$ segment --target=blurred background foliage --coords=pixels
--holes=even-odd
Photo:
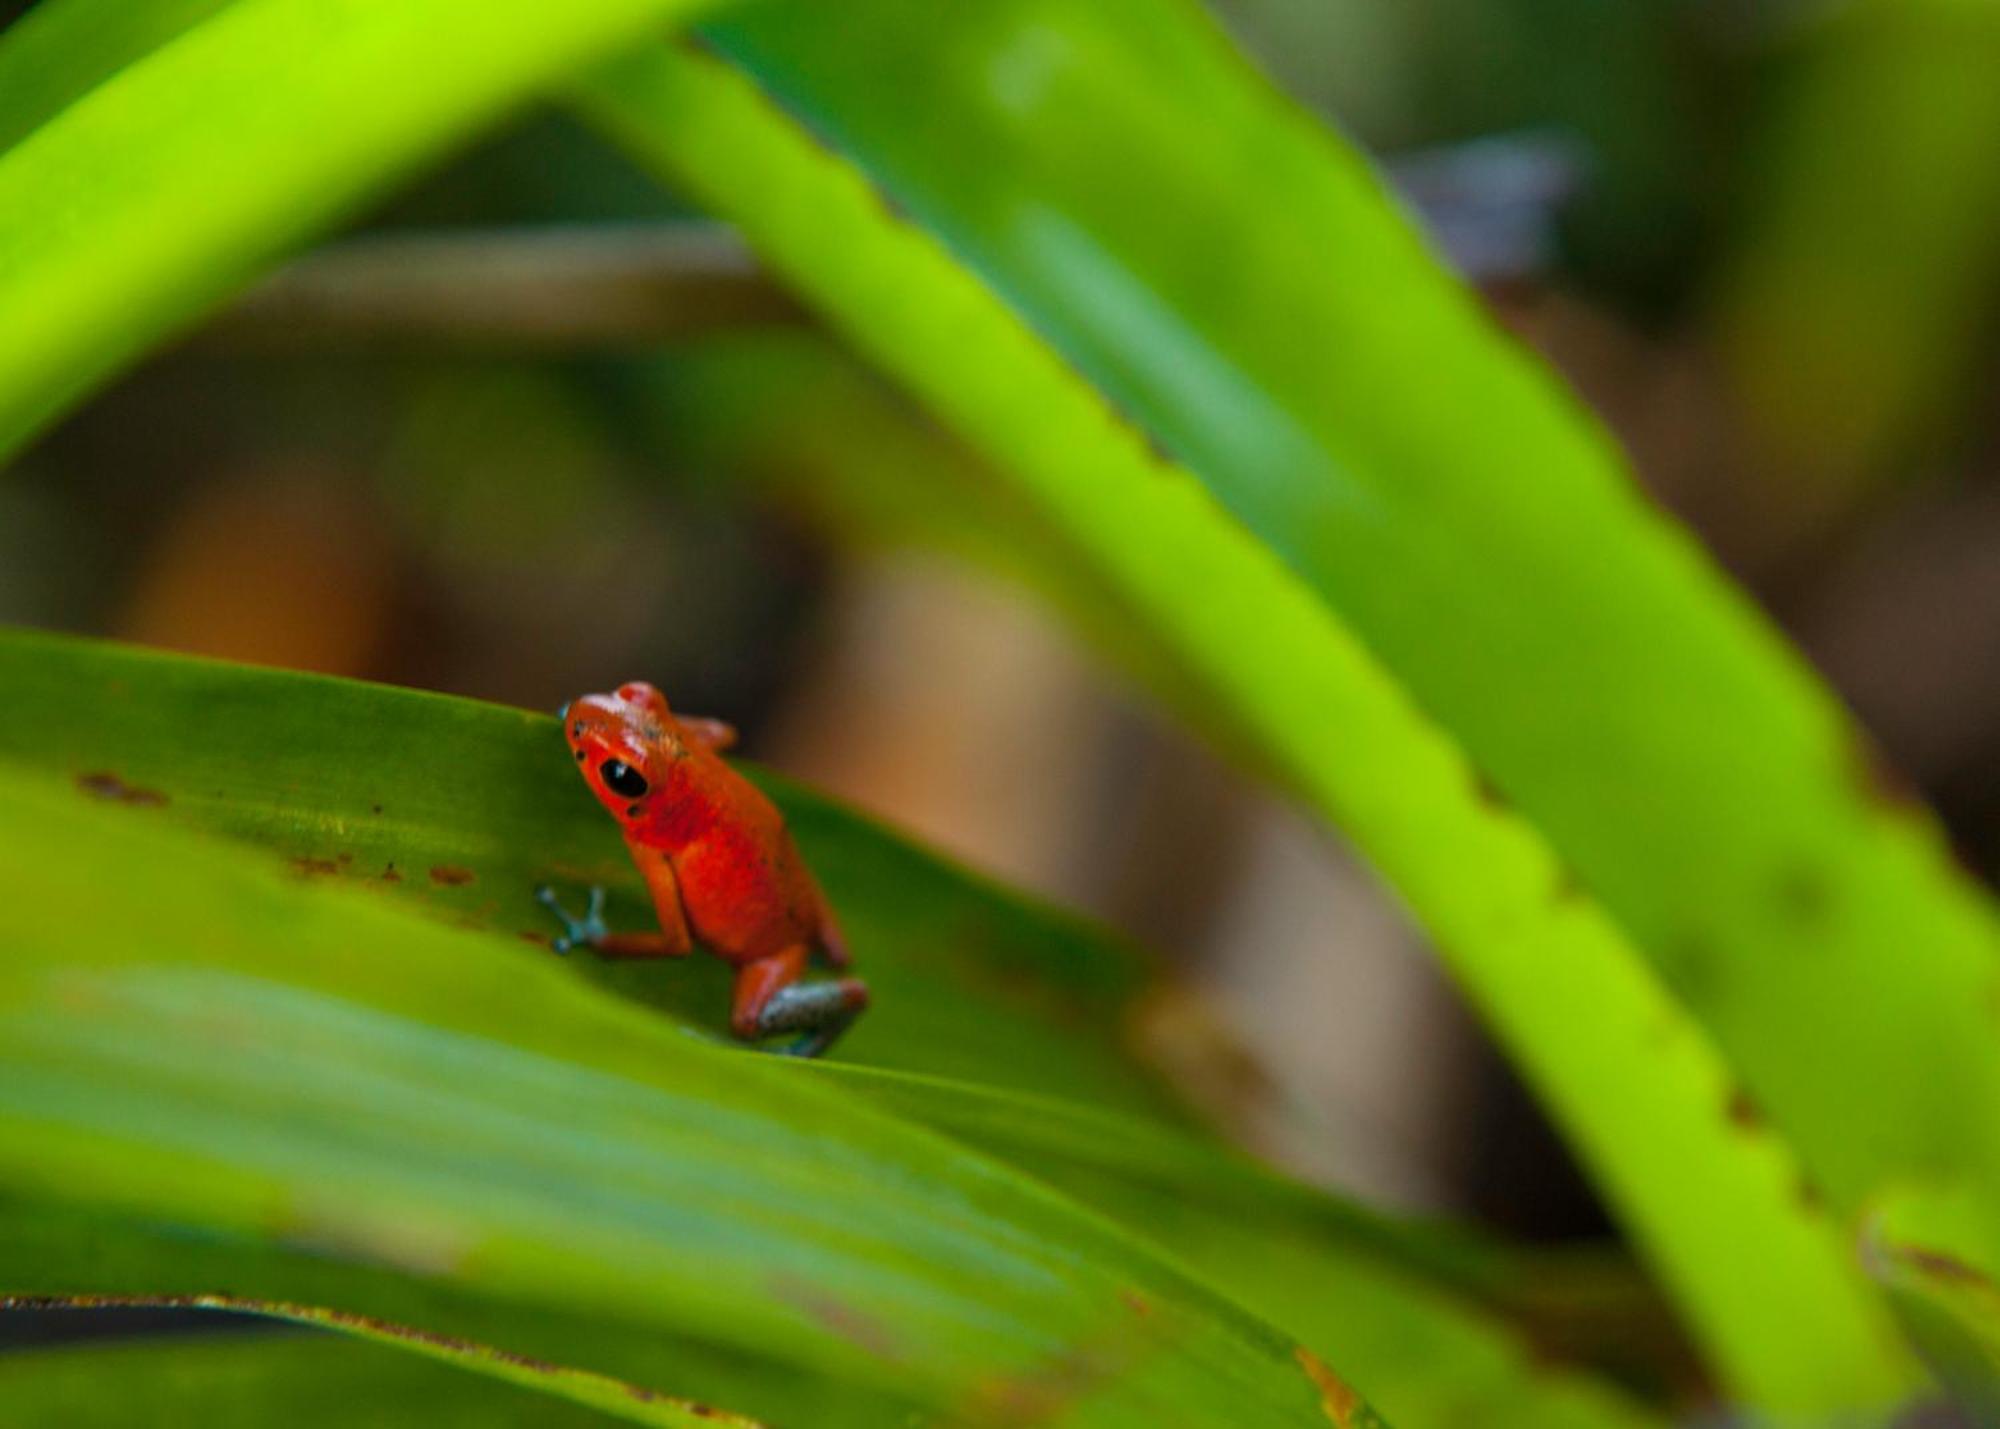
[[[1399,912],[1342,849],[1146,696],[1174,671],[1088,619],[1096,593],[1034,554],[1030,525],[961,447],[806,316],[723,229],[707,226],[562,110],[542,107],[510,121],[102,392],[23,453],[0,489],[0,620],[548,708],[580,690],[643,674],[684,707],[734,719],[760,758],[995,874],[1090,912],[1167,954],[1231,1024],[1242,1055],[1191,1072],[1197,1099],[1226,1103],[1250,1145],[1304,1175],[1531,1239],[1600,1242],[1605,1216]],[[2000,8],[1973,0],[1217,0],[1218,16],[1278,82],[1374,154],[1503,325],[1549,358],[1619,434],[1652,496],[1691,525],[1840,690],[1979,875],[2000,876],[2000,372]],[[132,1348],[134,1371],[224,1386],[253,1371],[221,1345],[171,1365]],[[288,1393],[372,1349],[294,1344]],[[426,1401],[429,1365],[375,1383],[405,1411]],[[0,1380],[66,1371],[41,1357],[0,1362]]]

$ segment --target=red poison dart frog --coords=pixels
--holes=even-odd
[[[762,793],[718,756],[735,742],[734,728],[717,720],[674,715],[657,688],[636,682],[574,700],[560,711],[567,741],[585,781],[620,825],[633,858],[651,893],[661,931],[613,934],[602,921],[603,888],[591,889],[588,912],[580,919],[567,914],[547,886],[535,892],[567,930],[554,946],[561,953],[581,943],[608,957],[682,957],[692,951],[694,940],[737,969],[731,1027],[737,1038],[754,1041],[785,1032],[802,1034],[783,1051],[809,1057],[827,1050],[868,1004],[868,990],[859,979],[800,982],[815,952],[836,970],[848,967],[850,958],[828,901],[805,865],[779,812]]]

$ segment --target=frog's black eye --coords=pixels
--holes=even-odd
[[[621,760],[609,759],[600,764],[599,773],[605,785],[620,796],[629,799],[638,799],[646,794],[648,787],[646,779],[635,769]]]

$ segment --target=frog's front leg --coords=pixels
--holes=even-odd
[[[602,918],[605,892],[601,885],[590,889],[588,909],[583,918],[572,917],[558,901],[552,888],[545,885],[537,889],[535,897],[563,923],[565,933],[551,944],[555,952],[566,953],[574,946],[586,946],[606,958],[650,958],[687,956],[694,944],[681,905],[673,870],[662,855],[647,856],[635,848],[635,858],[653,896],[660,932],[611,933]]]
[[[869,1004],[867,985],[853,978],[807,983],[797,981],[807,967],[809,950],[801,945],[741,966],[737,977],[731,1029],[740,1040],[755,1041],[781,1033],[794,1032],[805,1034],[779,1050],[789,1055],[812,1057],[825,1052]]]

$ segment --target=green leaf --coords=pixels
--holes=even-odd
[[[1481,1303],[1527,1292],[1524,1268],[1502,1266],[1489,1249],[1410,1228],[1254,1171],[1214,1146],[1107,1109],[1156,1110],[1168,1101],[1121,1052],[1111,1031],[1130,1018],[1143,971],[1125,947],[938,864],[799,790],[774,786],[844,911],[865,973],[887,991],[841,1051],[1096,1098],[1095,1107],[871,1070],[844,1089],[1034,1173],[1142,1235],[1169,1240],[1177,1256],[1254,1308],[1265,1305],[1327,1352],[1354,1336],[1369,1347],[1351,1371],[1419,1426],[1474,1412],[1483,1422],[1587,1426],[1640,1422],[1636,1410],[1535,1364]],[[14,696],[0,716],[0,758],[61,775],[83,796],[126,804],[136,819],[219,832],[257,845],[312,880],[351,883],[450,921],[504,932],[542,917],[525,893],[554,861],[604,865],[637,894],[614,831],[576,781],[550,719],[438,696],[15,632],[0,634],[0,683]],[[26,1244],[0,1242],[1,1291],[194,1294],[222,1287],[256,1299],[335,1304],[643,1382],[681,1386],[694,1371],[685,1360],[633,1354],[602,1359],[602,1336],[570,1340],[539,1325],[495,1324],[371,1283],[329,1282],[307,1269],[232,1254],[209,1260],[145,1249],[78,1264],[106,1230],[57,1226],[0,1214]],[[686,984],[686,965],[622,965],[612,975],[633,994]],[[785,1419],[727,1379],[689,1391]],[[670,999],[713,1025],[725,991],[703,979],[703,1000]],[[377,871],[393,864],[411,876],[385,885]],[[570,970],[604,975],[608,967],[580,958]],[[38,711],[70,709],[58,731]],[[454,870],[442,883],[418,872],[435,865]]]
[[[1912,1382],[1900,1349],[1834,1227],[1807,1206],[1785,1144],[1739,1124],[1737,1086],[1726,1064],[1532,827],[1494,803],[1461,754],[1307,586],[1217,506],[1185,470],[1155,452],[938,241],[886,210],[877,191],[731,69],[707,57],[655,46],[597,76],[583,100],[603,126],[741,227],[752,243],[871,358],[896,374],[1010,478],[1078,557],[1116,588],[1295,786],[1352,834],[1399,887],[1583,1155],[1689,1317],[1697,1336],[1746,1403],[1804,1413],[1890,1403]],[[1163,26],[1135,30],[1162,44]]]
[[[489,929],[545,946],[556,927],[531,894],[550,881],[579,901],[584,884],[607,885],[614,927],[650,927],[651,908],[618,832],[578,782],[552,717],[406,690],[236,666],[17,631],[0,631],[0,757],[56,773],[87,795],[133,805],[149,817],[255,843],[304,877],[353,884],[454,925]],[[1128,1046],[1158,988],[1154,972],[1134,949],[1068,916],[1021,901],[896,839],[805,791],[763,775],[840,912],[878,1002],[839,1050],[879,1064],[1054,1092],[1151,1114],[1177,1116],[1180,1102]],[[730,970],[707,957],[667,966],[573,958],[575,971],[722,1035],[726,1027]],[[53,725],[39,713],[57,707],[73,713]]]
[[[730,1408],[778,1425],[811,1424],[837,1429],[874,1429],[913,1418],[920,1411],[908,1397],[830,1379],[798,1364],[719,1344],[696,1333],[665,1333],[657,1326],[587,1308],[568,1312],[506,1300],[390,1265],[338,1257],[327,1247],[135,1218],[49,1201],[0,1196],[0,1265],[5,1267],[4,1291],[41,1296],[113,1295],[141,1290],[153,1296],[203,1296],[222,1289],[237,1297],[337,1308],[352,1315],[368,1316],[641,1386],[667,1386],[691,1400]],[[471,1382],[475,1403],[481,1384],[561,1413],[549,1397],[457,1373],[445,1376]]]
[[[834,1078],[843,1090],[1017,1165],[1125,1225],[1171,1245],[1175,1257],[1255,1311],[1276,1312],[1316,1347],[1354,1342],[1340,1362],[1398,1424],[1417,1428],[1469,1422],[1568,1429],[1635,1429],[1656,1421],[1605,1387],[1561,1370],[1547,1355],[1543,1335],[1512,1334],[1453,1284],[1481,1282],[1481,1294],[1501,1292],[1497,1276],[1518,1274],[1484,1248],[1400,1226],[1235,1162],[1169,1131],[1056,1101],[925,1079],[820,1064],[797,1071]],[[826,1386],[767,1362],[623,1328],[468,1300],[378,1268],[346,1266],[217,1237],[147,1234],[137,1227],[50,1208],[0,1202],[0,1290],[97,1295],[109,1287],[143,1286],[156,1294],[188,1295],[226,1284],[239,1296],[330,1304],[645,1384],[662,1384],[781,1423],[874,1425],[907,1413],[841,1390],[836,1421]]]
[[[0,76],[42,76],[20,93],[0,90],[0,136],[48,119],[0,156],[0,332],[0,459],[90,387],[250,277],[260,266],[335,221],[390,182],[579,66],[696,9],[697,0],[600,0],[559,7],[525,0],[429,0],[388,6],[315,0],[247,0],[203,5],[186,0],[70,1],[37,9],[32,23],[0,35]]]
[[[518,941],[445,928],[352,888],[300,883],[253,854],[155,825],[144,808],[97,808],[74,789],[11,771],[0,774],[0,940],[0,1180],[26,1194],[308,1244],[529,1304],[692,1332],[974,1419],[1018,1419],[1018,1404],[1047,1405],[1073,1424],[1318,1423],[1330,1383],[1294,1344],[1097,1217],[980,1155],[818,1087],[765,1057],[708,1046],[593,988]]]
[[[1524,1332],[1509,1333],[1469,1303],[1465,1292],[1498,1295],[1507,1271],[1487,1247],[1399,1224],[1288,1182],[1169,1130],[1057,1101],[855,1067],[820,1065],[809,1070],[888,1108],[1032,1172],[1060,1190],[1171,1248],[1175,1258],[1246,1307],[1298,1333],[1310,1345],[1343,1346],[1341,1363],[1386,1415],[1405,1429],[1463,1423],[1526,1429],[1635,1429],[1661,1421],[1603,1385],[1553,1370]]]
[[[1989,901],[1955,870],[1933,821],[1882,799],[1862,740],[1839,706],[1677,527],[1644,502],[1606,433],[1443,272],[1359,157],[1272,91],[1193,6],[1158,0],[1004,0],[965,9],[868,0],[832,11],[763,2],[706,31],[709,44],[753,74],[772,105],[851,157],[880,189],[875,226],[908,214],[1274,552],[1453,737],[1695,1011],[1836,1208],[1852,1216],[1873,1188],[1943,1156],[2000,1195],[2000,1029],[1984,1008],[2000,963],[2000,924]],[[878,358],[915,330],[913,281],[888,270],[867,272],[876,313],[844,297]],[[732,213],[769,208],[660,133],[644,141]],[[828,237],[788,255],[794,276],[822,291],[862,272]],[[1352,798],[1321,804],[1360,838],[1421,913],[1432,900],[1367,831]],[[950,370],[961,409],[1003,379],[991,357],[961,356]],[[1354,733],[1329,713],[1295,735],[1341,745]],[[1297,661],[1246,621],[1242,639]],[[1016,418],[1059,438],[1030,408]]]
[[[1550,1362],[1541,1336],[1510,1334],[1449,1283],[1491,1282],[1507,1270],[1484,1248],[1403,1227],[1278,1179],[1165,1130],[1050,1100],[925,1079],[821,1064],[797,1069],[998,1156],[1172,1248],[1175,1257],[1255,1311],[1285,1310],[1287,1326],[1309,1326],[1306,1342],[1321,1347],[1352,1341],[1359,1351],[1340,1362],[1399,1425],[1438,1426],[1469,1422],[1568,1429],[1638,1429],[1655,1421],[1616,1394]],[[480,1305],[379,1269],[345,1266],[213,1237],[147,1236],[134,1227],[31,1206],[0,1203],[0,1264],[8,1267],[5,1288],[99,1294],[105,1286],[146,1286],[158,1293],[191,1294],[221,1283],[245,1297],[305,1299],[409,1323],[646,1384],[663,1384],[782,1423],[831,1423],[828,1390],[772,1364],[523,1308]],[[842,1425],[893,1422],[902,1414],[841,1389]]]
[[[331,1330],[379,1345],[392,1346],[438,1363],[457,1366],[634,1422],[674,1429],[761,1429],[752,1420],[696,1402],[677,1399],[650,1389],[570,1367],[530,1359],[492,1347],[354,1313],[295,1303],[205,1293],[187,1296],[147,1295],[77,1295],[0,1298],[0,1310],[85,1311],[121,1308],[204,1310],[259,1316],[303,1326]]]
[[[1899,469],[1969,399],[1993,298],[2000,295],[2000,87],[1991,82],[2000,60],[2000,9],[1961,0],[1864,0],[1818,17],[1785,63],[1745,187],[1747,212],[1718,305],[1722,356],[1740,393],[1739,407],[1784,475],[1805,488],[1783,491],[1791,505],[1819,506],[1821,483],[1844,505]]]
[[[1982,1426],[2000,1425],[2000,1220],[1991,1201],[1963,1185],[1904,1188],[1882,1198],[1868,1219],[1863,1250],[1870,1268],[1894,1294],[1896,1306],[1942,1382],[1951,1389],[1956,1404]]]
[[[346,1339],[321,1335],[204,1336],[149,1343],[12,1352],[0,1357],[0,1397],[19,1422],[61,1424],[76,1429],[127,1429],[139,1405],[151,1423],[200,1424],[206,1429],[264,1429],[280,1423],[296,1429],[364,1423],[391,1429],[600,1429],[611,1421],[588,1409],[552,1404],[545,1398]]]
[[[0,152],[9,148],[111,76],[223,9],[231,0],[152,0],[120,5],[89,3],[85,0],[56,0],[35,5],[0,33]]]

